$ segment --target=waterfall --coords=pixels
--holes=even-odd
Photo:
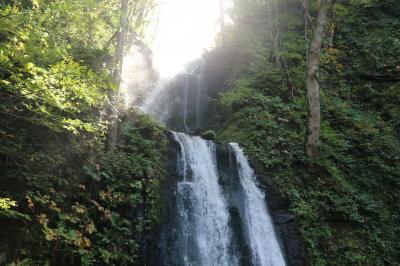
[[[245,228],[252,254],[252,259],[253,265],[263,265],[283,266],[285,263],[273,226],[265,201],[265,194],[256,186],[256,178],[253,170],[250,166],[239,145],[235,143],[230,144],[234,152],[236,157],[240,183],[243,191],[244,207],[244,214],[241,218]]]
[[[171,132],[177,145],[176,168],[177,178],[168,189],[172,192],[167,200],[172,202],[168,224],[162,234],[160,243],[163,254],[164,265],[194,266],[286,266],[285,260],[279,244],[267,206],[264,193],[257,185],[256,177],[245,156],[238,144],[218,144],[211,141],[205,140],[198,136],[189,136],[189,132],[195,132],[202,128],[203,113],[206,109],[208,97],[204,81],[203,60],[197,60],[188,65],[186,71],[172,80],[162,80],[154,91],[148,94],[148,98],[144,100],[143,110],[164,122],[171,129],[186,133]]]
[[[180,253],[182,257],[181,261],[183,265],[225,266],[231,266],[238,265],[238,260],[232,247],[232,233],[229,226],[229,213],[227,203],[218,182],[218,174],[215,153],[215,145],[213,142],[204,140],[199,137],[191,137],[182,133],[174,133],[175,140],[180,144],[181,150],[180,158],[182,162],[178,165],[185,168],[178,169],[183,175],[183,180],[178,182],[177,187],[177,207],[179,215],[179,223],[178,234]]]
[[[239,214],[242,232],[236,233],[242,235],[251,252],[251,259],[245,258],[246,264],[239,258],[245,254],[239,254],[238,246],[243,246],[244,243],[236,243],[240,238],[234,236],[229,208],[235,206],[229,193],[225,193],[223,188],[219,181],[219,162],[216,155],[216,146],[214,142],[205,140],[197,136],[190,136],[183,133],[173,132],[174,139],[179,145],[179,150],[177,164],[177,171],[181,177],[176,186],[177,226],[177,235],[176,252],[180,257],[175,259],[176,265],[222,266],[247,265],[250,261],[253,266],[286,266],[285,260],[279,245],[265,201],[265,196],[258,186],[255,174],[238,144],[234,143],[229,144],[230,149],[236,163],[229,162],[229,166],[233,172],[236,171],[237,180],[236,193],[240,199],[240,203],[236,205]],[[231,177],[234,183],[235,177]]]

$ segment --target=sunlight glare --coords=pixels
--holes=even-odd
[[[155,34],[153,47],[154,57],[153,57],[155,65],[162,76],[171,76],[181,71],[184,65],[191,60],[200,57],[204,50],[212,45],[217,32],[220,27],[219,20],[220,9],[218,0],[161,0],[158,11],[159,17],[158,22],[154,26]]]

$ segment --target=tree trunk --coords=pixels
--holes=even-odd
[[[319,74],[319,70],[321,49],[325,33],[326,26],[328,25],[330,19],[329,12],[334,7],[335,0],[320,0],[320,7],[316,24],[314,28],[314,32],[309,54],[307,69],[307,75],[306,79],[307,91],[308,117],[306,144],[306,153],[311,157],[317,156],[318,151],[318,147],[320,132],[320,107],[319,84],[318,78]]]
[[[118,34],[117,44],[115,56],[112,64],[113,68],[112,72],[113,74],[113,81],[116,86],[115,90],[112,91],[110,97],[111,105],[111,109],[110,120],[108,128],[108,150],[111,151],[115,149],[117,143],[118,127],[118,115],[119,93],[119,89],[121,80],[121,76],[123,60],[124,53],[125,39],[127,27],[128,19],[128,0],[121,0],[120,19],[120,26]]]

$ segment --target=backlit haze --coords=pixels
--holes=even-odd
[[[220,0],[159,0],[158,4],[153,13],[152,22],[147,30],[145,42],[149,45],[152,51],[152,65],[159,75],[159,79],[168,79],[180,72],[188,62],[194,59],[200,58],[204,51],[212,47],[216,36],[221,27],[220,18]],[[122,78],[121,90],[126,96],[128,104],[135,102],[137,97],[146,93],[149,89],[148,81],[153,80],[149,76],[149,70],[147,66],[143,61],[143,57],[133,48],[132,51],[125,57]],[[231,0],[223,0],[223,10],[226,11],[230,6]],[[230,20],[225,14],[225,22]]]
[[[152,46],[154,54],[154,64],[162,76],[170,76],[180,71],[185,64],[192,59],[200,57],[204,50],[212,45],[215,37],[220,27],[220,8],[218,0],[161,0],[158,10],[158,19],[152,26],[150,30],[154,30],[154,37]]]

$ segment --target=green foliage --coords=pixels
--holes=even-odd
[[[338,4],[335,16],[335,33],[332,46],[326,41],[322,55],[321,94],[322,119],[320,153],[317,159],[311,161],[304,153],[305,123],[306,116],[304,83],[307,43],[304,38],[303,15],[294,1],[286,1],[286,6],[279,6],[280,45],[278,54],[282,57],[279,66],[271,55],[275,53],[273,43],[266,33],[259,33],[261,29],[268,30],[268,26],[256,9],[268,12],[269,4],[262,1],[248,5],[249,1],[236,1],[239,3],[233,12],[241,15],[235,19],[241,22],[247,18],[247,23],[235,23],[228,31],[231,49],[238,49],[234,53],[245,58],[238,61],[248,63],[229,67],[236,70],[229,79],[233,89],[219,96],[219,119],[214,126],[218,131],[217,139],[221,141],[233,141],[241,143],[259,175],[261,183],[276,185],[285,204],[285,211],[290,210],[296,215],[311,265],[397,265],[399,260],[398,236],[399,232],[400,150],[398,97],[400,86],[398,82],[382,82],[361,79],[364,73],[396,76],[396,66],[400,65],[396,40],[398,32],[394,32],[399,20],[399,1],[349,1]],[[263,45],[251,46],[241,40],[241,36],[249,36],[253,39],[245,41]],[[314,1],[311,1],[310,15],[314,18]]]
[[[30,234],[10,245],[1,247],[6,256],[1,259],[9,261],[14,257],[33,260],[30,265],[42,264],[47,260],[51,261],[55,253],[58,264],[69,265],[74,261],[79,261],[83,265],[122,265],[138,263],[143,240],[158,224],[162,205],[158,194],[165,172],[163,162],[163,153],[167,142],[166,133],[163,128],[145,116],[132,112],[122,121],[117,151],[104,153],[98,148],[92,156],[79,145],[69,144],[71,151],[62,149],[57,145],[47,147],[45,151],[36,151],[31,163],[22,160],[18,165],[8,165],[2,181],[18,179],[17,190],[6,192],[20,198],[18,212],[8,209],[0,211],[1,223],[6,230],[1,234],[1,238],[8,241],[12,239],[9,234]],[[80,156],[72,160],[70,156]],[[4,200],[7,206],[11,201]],[[14,223],[20,219],[22,224]]]
[[[109,106],[109,94],[112,88],[108,68],[115,49],[116,38],[112,37],[119,27],[119,1],[86,0],[53,1],[36,0],[2,1],[0,5],[0,224],[0,264],[37,265],[126,265],[139,264],[143,240],[158,222],[159,204],[156,192],[163,176],[162,151],[166,141],[163,129],[148,118],[130,112],[130,122],[124,120],[119,138],[119,147],[114,153],[107,153],[104,146],[107,123],[105,114]],[[140,35],[146,22],[148,9],[152,1],[135,1],[136,11],[131,13],[131,26]],[[17,201],[19,206],[12,206]]]
[[[216,135],[215,131],[211,130],[206,130],[208,131],[203,132],[201,135],[202,138],[208,140],[214,140],[216,139]]]
[[[303,152],[304,131],[303,124],[305,113],[301,100],[297,98],[295,103],[287,104],[278,97],[272,97],[253,90],[245,90],[239,88],[221,96],[221,103],[225,111],[227,102],[230,102],[231,110],[223,128],[218,133],[219,140],[240,142],[256,167],[262,182],[275,182],[282,194],[282,199],[287,199],[290,203],[290,210],[296,214],[310,255],[314,265],[333,265],[329,261],[336,260],[338,265],[353,265],[362,262],[368,263],[373,261],[373,265],[396,264],[396,233],[399,229],[395,218],[399,193],[399,159],[400,145],[398,136],[390,125],[375,115],[360,111],[338,99],[324,97],[325,109],[329,109],[324,114],[325,121],[322,126],[322,139],[320,156],[315,162],[308,161]],[[386,254],[383,263],[378,255],[382,253]],[[363,240],[368,236],[368,242]]]
[[[13,207],[17,206],[16,201],[13,201],[8,198],[0,198],[0,209],[5,210],[7,210],[11,208],[12,207]]]

